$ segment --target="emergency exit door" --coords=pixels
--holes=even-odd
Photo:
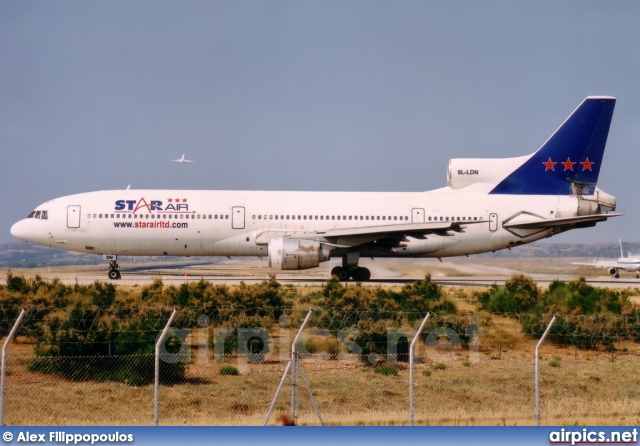
[[[496,213],[491,213],[489,217],[489,229],[492,233],[493,232],[497,231],[498,227],[498,217]]]

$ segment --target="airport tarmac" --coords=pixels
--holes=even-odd
[[[570,281],[582,276],[586,277],[587,282],[594,286],[628,288],[640,287],[640,280],[630,273],[622,273],[618,280],[608,276],[604,270],[577,267],[570,264],[576,259],[558,258],[476,258],[449,258],[441,262],[435,259],[381,259],[361,261],[361,266],[371,269],[372,279],[362,285],[377,286],[399,286],[424,278],[426,274],[431,274],[432,279],[443,286],[489,286],[493,284],[502,284],[513,275],[524,274],[533,278],[539,286],[546,286],[554,280]],[[125,286],[146,285],[158,279],[171,286],[203,279],[215,283],[233,285],[243,282],[249,284],[269,279],[272,273],[281,284],[320,285],[325,283],[332,267],[339,265],[337,261],[327,262],[317,268],[299,271],[276,271],[269,268],[267,261],[255,259],[216,259],[211,261],[153,262],[145,262],[139,259],[130,262],[120,261],[122,278],[112,283]],[[107,282],[107,265],[93,265],[50,268],[13,269],[13,273],[33,278],[37,275],[46,280],[58,279],[65,284],[88,284],[96,281]],[[0,270],[0,284],[6,283],[6,271]]]

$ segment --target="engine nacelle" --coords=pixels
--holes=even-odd
[[[530,156],[496,159],[453,159],[449,160],[447,175],[447,182],[449,187],[453,189],[459,189],[477,183],[487,183],[496,185],[510,174],[527,160]]]
[[[297,270],[313,268],[319,266],[319,263],[330,260],[330,251],[319,242],[307,240],[275,238],[268,242],[269,267],[282,270]]]
[[[609,274],[612,275],[613,275],[617,274],[618,270],[615,268],[611,267],[609,270]]]

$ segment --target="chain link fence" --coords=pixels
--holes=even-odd
[[[7,350],[4,411],[6,425],[151,425],[154,421],[154,347],[174,308],[45,308],[28,308],[23,322]],[[282,377],[291,358],[291,345],[308,311],[288,308],[190,307],[178,308],[178,315],[160,349],[159,423],[163,425],[262,425],[273,402],[275,411],[266,422],[273,425],[278,414],[291,412],[291,376]],[[550,315],[481,313],[465,315],[431,315],[419,340],[415,354],[414,387],[415,425],[531,425],[535,423],[534,348],[550,319]],[[339,308],[315,308],[295,347],[302,372],[296,379],[296,423],[312,425],[320,424],[307,389],[311,390],[325,425],[409,425],[409,346],[425,314]],[[636,317],[609,317],[560,315],[540,351],[541,424],[640,424],[639,321]],[[8,333],[21,309],[3,306],[0,310],[3,333]],[[117,319],[129,321],[125,329],[112,323]],[[280,381],[283,387],[274,400]]]

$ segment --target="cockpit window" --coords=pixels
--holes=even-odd
[[[33,218],[36,212],[37,211],[32,211],[27,218]]]
[[[41,213],[41,217],[39,218],[44,219],[48,219],[48,211],[44,210]]]
[[[34,218],[39,219],[41,214],[41,211],[36,211],[36,213],[34,217]]]

